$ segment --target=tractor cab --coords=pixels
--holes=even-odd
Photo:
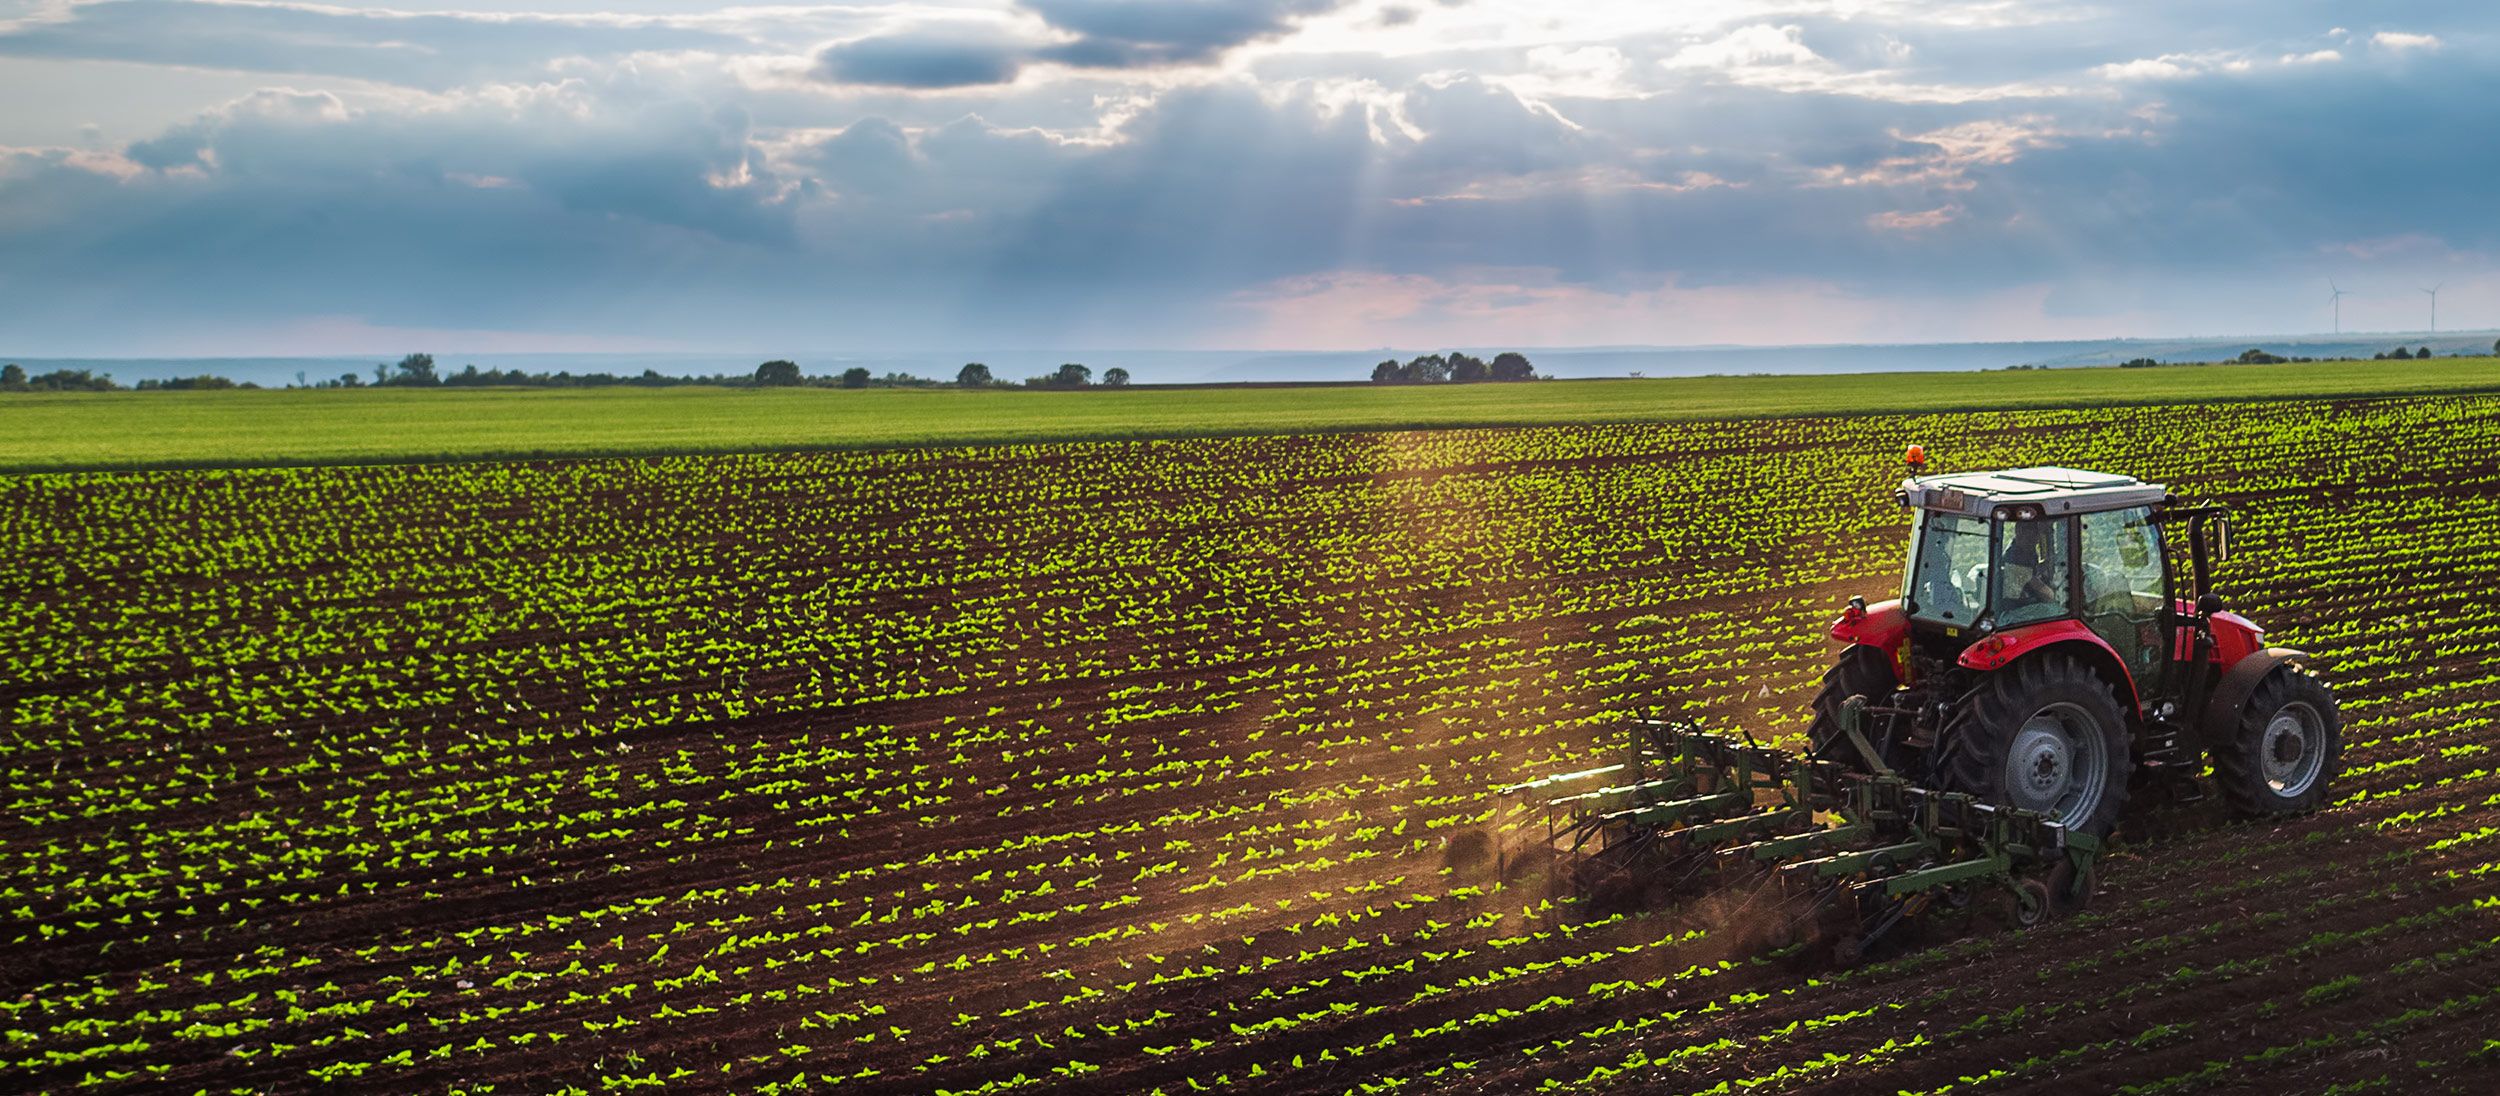
[[[2177,610],[2162,529],[2167,489],[2129,477],[2053,467],[2000,471],[1915,477],[1904,482],[1899,498],[1913,513],[1911,549],[1903,577],[1902,604],[1916,649],[1927,655],[1958,658],[1973,645],[1992,640],[2002,647],[2017,629],[2040,634],[2070,633],[2078,626],[2100,639],[2140,692],[2152,692],[2173,649],[2166,609]]]

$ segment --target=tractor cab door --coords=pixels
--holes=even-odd
[[[2148,699],[2160,692],[2169,658],[2169,636],[2163,622],[2163,610],[2169,603],[2162,540],[2149,507],[2081,515],[2079,531],[2083,622],[2125,661],[2139,695]]]

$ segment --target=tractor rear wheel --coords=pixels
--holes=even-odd
[[[2127,801],[2131,750],[2126,722],[2112,688],[2087,665],[2061,654],[2045,653],[1993,672],[1965,698],[1947,727],[1941,771],[1945,785],[1992,803],[2040,812],[2066,824],[2072,831],[2099,837],[2111,832]]]
[[[1890,655],[1872,646],[1855,645],[1848,647],[1822,677],[1822,687],[1812,702],[1812,719],[1808,731],[1814,758],[1839,762],[1854,768],[1864,768],[1863,760],[1840,727],[1840,708],[1850,696],[1864,696],[1869,704],[1885,704],[1899,687]]]
[[[2234,813],[2244,817],[2275,817],[2312,811],[2324,803],[2328,787],[2340,769],[2340,716],[2332,693],[2319,678],[2303,667],[2285,666],[2272,672],[2245,704],[2232,738],[2213,751],[2214,782]]]

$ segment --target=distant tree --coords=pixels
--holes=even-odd
[[[2426,346],[2422,346],[2416,351],[2415,356],[2418,359],[2428,359],[2433,356],[2431,350]]]
[[[803,383],[800,368],[795,362],[786,360],[772,360],[760,364],[754,372],[753,381],[758,387],[795,386]]]
[[[1376,363],[1371,375],[1371,382],[1377,384],[1386,384],[1399,383],[1404,379],[1402,369],[1399,363],[1393,359]]]
[[[28,389],[38,391],[116,391],[121,387],[112,381],[109,374],[96,375],[87,370],[61,369],[28,377],[24,384]]]
[[[440,383],[432,355],[423,353],[412,353],[402,358],[395,367],[395,372],[382,383],[404,386],[432,386]]]
[[[27,378],[24,368],[15,362],[0,366],[0,387],[13,390],[25,387]]]
[[[1091,371],[1089,367],[1078,363],[1064,363],[1050,376],[1048,384],[1060,387],[1083,387],[1091,384]]]
[[[1483,360],[1462,353],[1454,352],[1446,358],[1449,368],[1449,378],[1454,383],[1474,383],[1490,379],[1490,368]]]
[[[1420,356],[1409,361],[1403,368],[1404,378],[1412,383],[1440,383],[1448,381],[1450,373],[1448,360],[1436,354]]]
[[[2413,354],[2405,347],[2399,347],[2394,350],[2386,353],[2385,358],[2389,360],[2410,360]]]
[[[2258,348],[2250,348],[2237,357],[2234,361],[2244,364],[2279,364],[2285,362],[2285,358],[2270,353]]]
[[[1128,385],[1131,378],[1129,372],[1123,367],[1111,367],[1104,372],[1103,379],[1103,385],[1114,387],[1120,387]]]
[[[2149,368],[2158,366],[2160,363],[2154,359],[2147,357],[2138,357],[2121,363],[2121,368]]]
[[[846,369],[841,375],[840,382],[842,387],[854,389],[867,387],[871,378],[871,371],[864,367],[855,366]]]
[[[136,387],[141,390],[227,390],[239,387],[232,379],[210,374],[203,374],[195,377],[174,377],[161,380],[151,379],[141,381]]]
[[[390,380],[388,365],[378,364],[374,367],[375,385],[387,385]]]
[[[2493,351],[2495,355],[2500,355],[2500,340],[2495,340],[2493,347]]]
[[[343,387],[362,387],[362,380],[360,375],[354,372],[343,373],[337,385]]]
[[[1495,357],[1490,366],[1492,381],[1524,381],[1536,379],[1533,366],[1525,356],[1516,352],[1503,352]]]
[[[966,364],[959,370],[955,384],[967,388],[988,387],[994,383],[994,378],[990,368],[983,363],[975,362]]]

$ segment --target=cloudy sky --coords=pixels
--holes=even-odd
[[[398,0],[383,4],[179,0],[0,0],[0,348],[18,354],[188,354],[772,348],[1533,346],[1997,339],[2325,331],[2333,278],[2347,329],[2421,329],[2437,283],[2441,328],[2500,325],[2500,15],[2486,3],[1635,0],[1018,0],[720,8],[675,0]]]

